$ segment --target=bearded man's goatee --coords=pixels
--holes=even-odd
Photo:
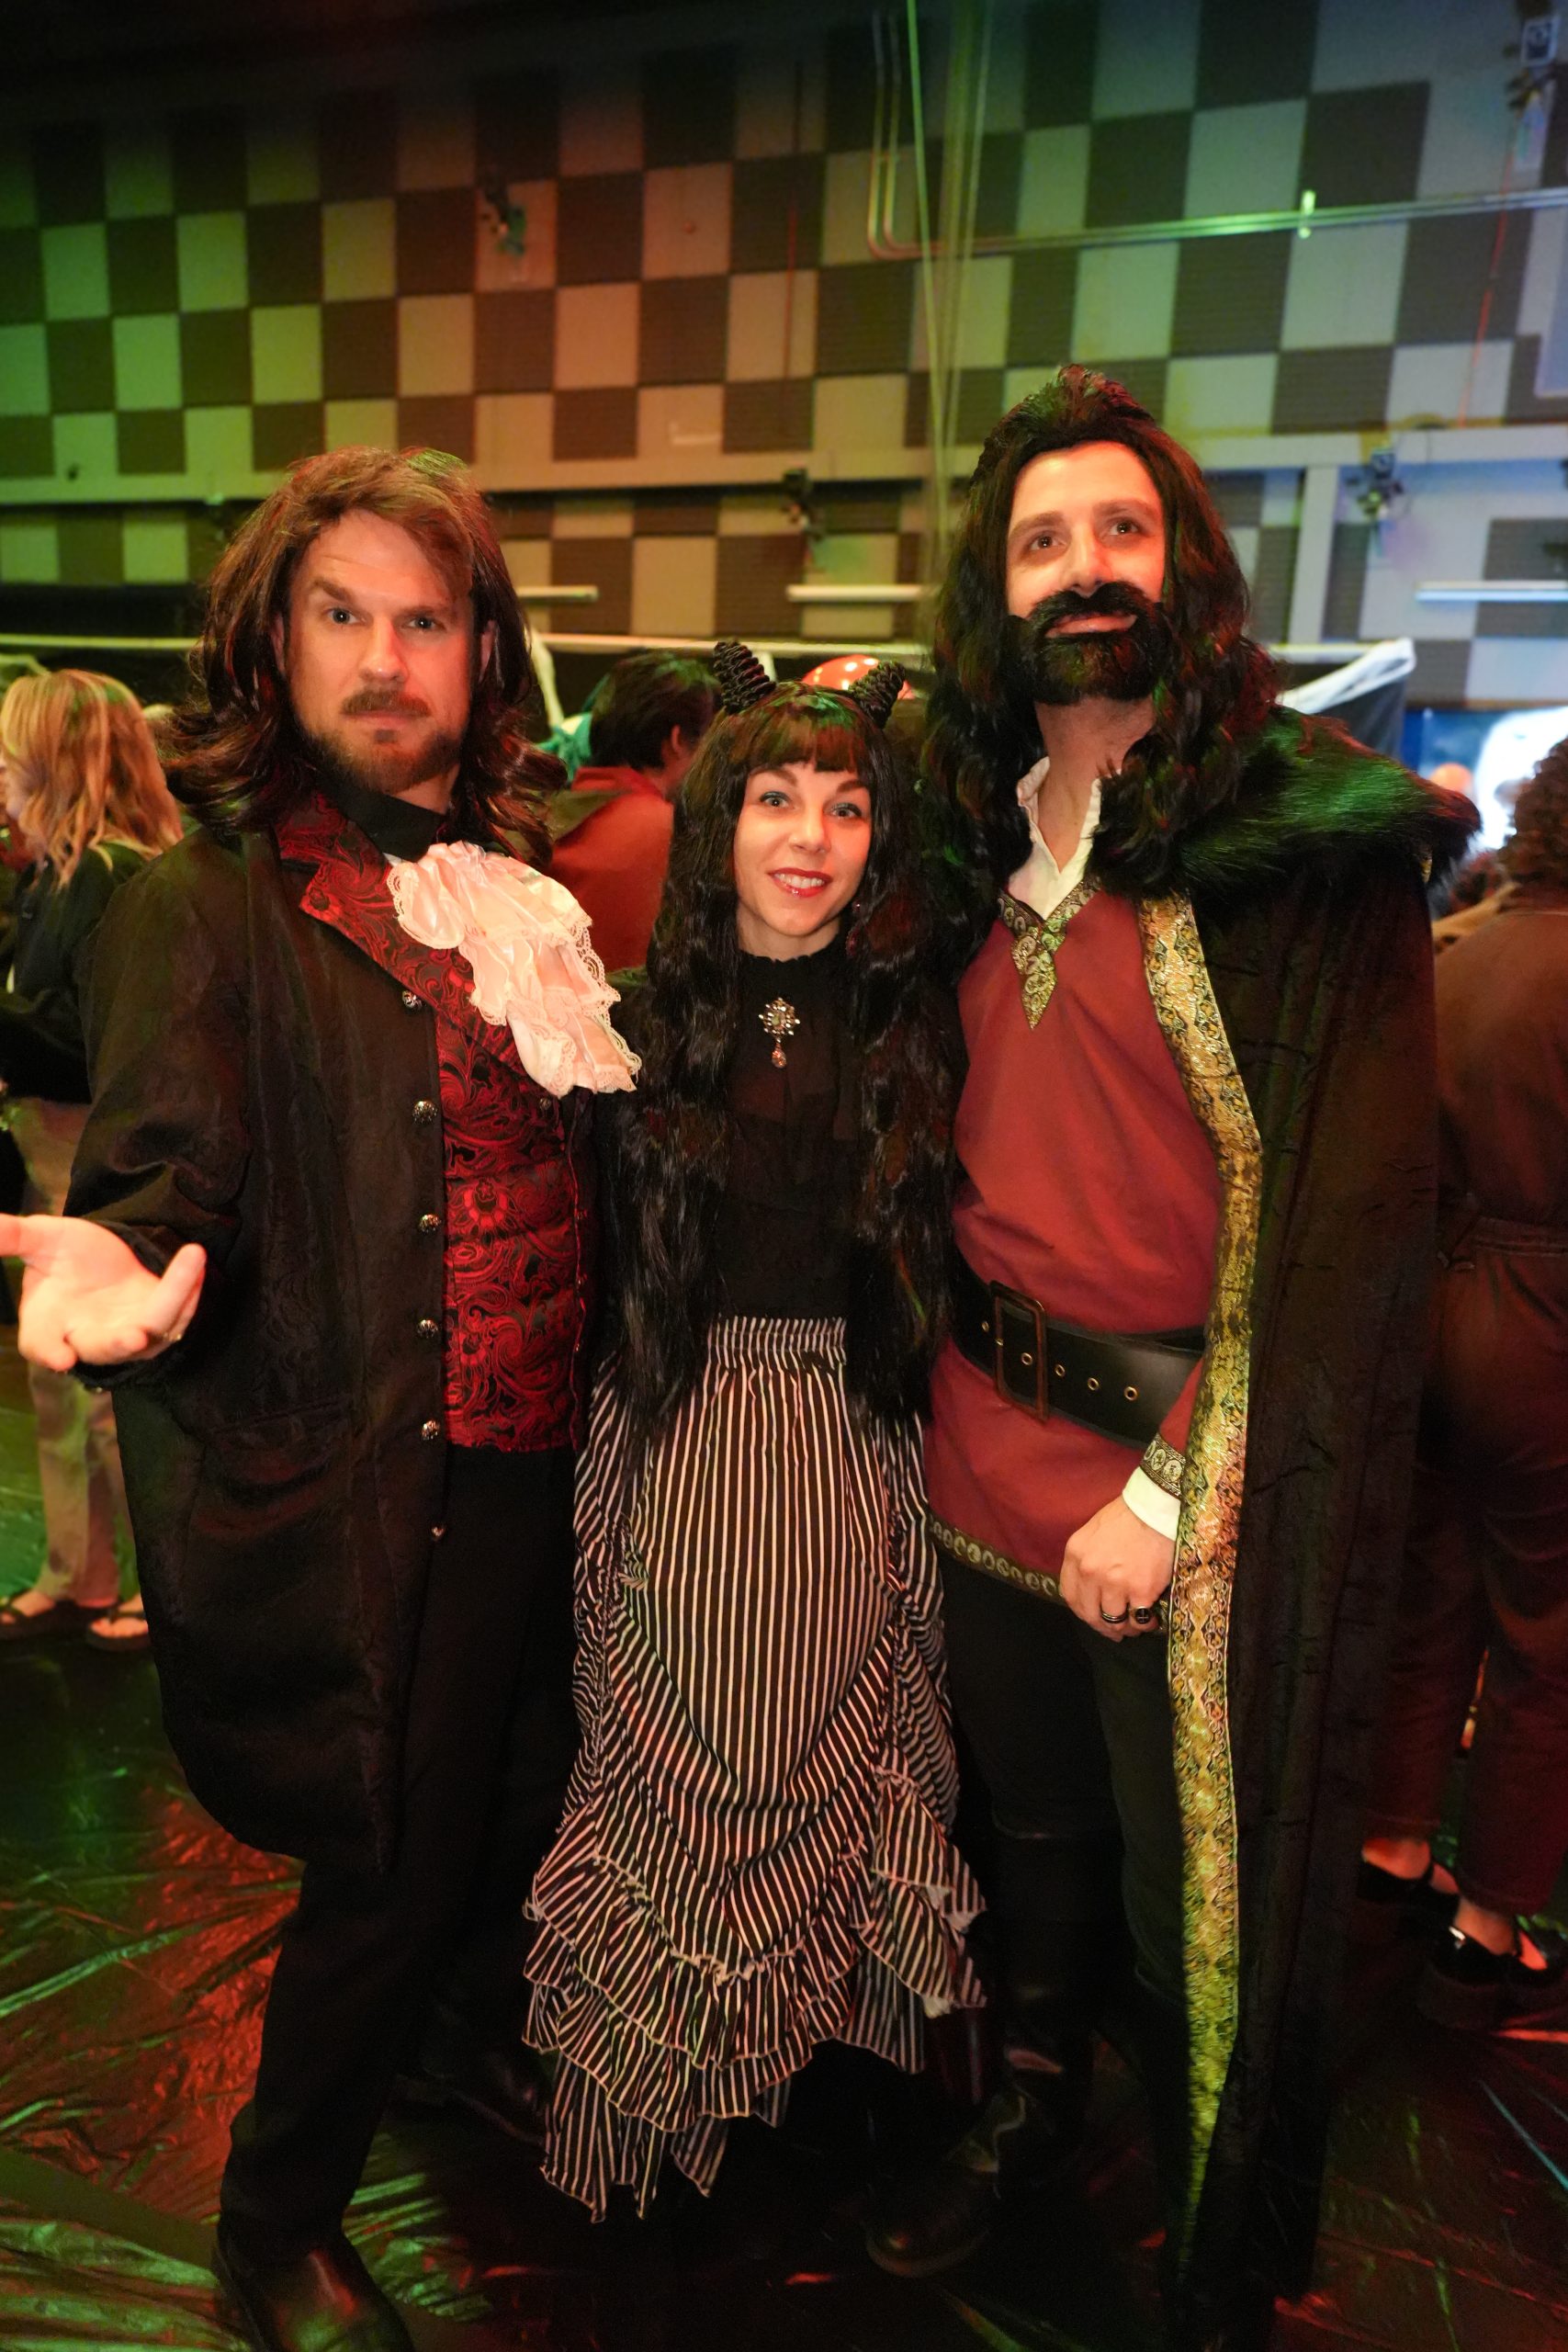
[[[1066,592],[1044,600],[1028,615],[1010,622],[1019,684],[1034,703],[1057,707],[1090,699],[1133,702],[1146,700],[1168,669],[1172,648],[1168,619],[1162,608],[1125,582],[1110,582],[1084,596]],[[1129,618],[1131,626],[1125,629],[1057,634],[1061,622],[1095,616]]]

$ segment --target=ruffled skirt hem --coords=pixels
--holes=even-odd
[[[531,2043],[560,2053],[545,2176],[601,2216],[613,2186],[626,2185],[645,2211],[666,2154],[705,2194],[717,2174],[729,2121],[750,2115],[777,2123],[789,2080],[825,2041],[860,2046],[911,2073],[923,2062],[922,2018],[979,2004],[979,1987],[962,1939],[980,1901],[966,1868],[908,1779],[882,1779],[872,1851],[843,1856],[794,1940],[737,1968],[682,1948],[680,1921],[660,1917],[637,1880],[600,1855],[591,1805],[569,1821],[536,1887],[533,1909],[541,1928],[528,1964],[534,1987],[525,2033]]]

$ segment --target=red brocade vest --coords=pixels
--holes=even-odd
[[[389,889],[387,861],[367,836],[327,802],[316,799],[293,811],[276,829],[282,855],[316,864],[300,906],[355,944],[399,985],[406,1014],[434,1013],[444,1151],[444,1200],[433,1245],[444,1236],[444,1345],[446,1436],[454,1444],[520,1452],[581,1443],[585,1341],[591,1319],[595,1219],[589,1103],[576,1090],[558,1101],[525,1074],[509,1027],[484,1020],[472,1002],[472,969],[458,953],[420,944],[400,926]]]

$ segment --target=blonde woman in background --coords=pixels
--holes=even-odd
[[[62,1208],[90,1095],[79,1007],[97,927],[113,891],[183,832],[141,708],[130,691],[107,676],[64,671],[15,681],[0,704],[0,793],[14,841],[33,862],[17,892],[0,1014],[0,1065],[5,1116],[27,1169],[26,1208],[57,1215]],[[114,1531],[125,1521],[124,1493],[110,1398],[86,1390],[73,1377],[29,1364],[47,1544],[46,1558],[32,1587],[0,1605],[0,1644],[81,1631],[94,1646],[122,1651],[144,1648],[147,1632],[138,1593],[122,1600]]]

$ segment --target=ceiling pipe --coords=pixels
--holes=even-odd
[[[1533,189],[1464,193],[1359,205],[1321,207],[1308,189],[1294,208],[1044,232],[975,236],[969,249],[978,258],[1037,251],[1071,251],[1291,232],[1303,238],[1320,231],[1480,213],[1526,213],[1568,207],[1568,185]],[[903,242],[895,233],[903,90],[903,47],[896,17],[879,13],[874,21],[876,75],[866,234],[867,247],[874,258],[888,260],[935,260],[942,250],[938,244],[927,254],[920,241]]]

